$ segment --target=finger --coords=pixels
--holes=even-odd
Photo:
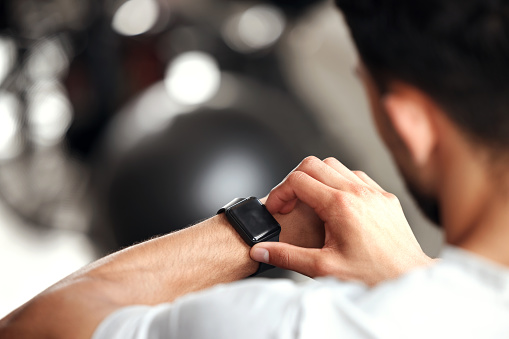
[[[287,214],[294,210],[297,205],[298,201],[297,199],[294,199],[294,201],[288,202],[286,202],[285,206],[283,209],[283,210],[287,210],[289,212],[281,213],[280,211],[278,212],[272,212],[269,210],[272,214],[277,214],[275,213],[283,214]],[[266,206],[266,202],[268,198],[268,195],[264,197],[259,199],[262,204]]]
[[[345,186],[348,182],[346,177],[341,173],[337,171],[326,163],[315,157],[311,156],[306,158],[299,164],[294,171],[299,171],[304,172],[313,178],[317,180],[330,187],[338,189],[345,189]],[[349,176],[352,176],[351,172],[346,174]]]
[[[285,243],[271,242],[265,242],[254,245],[250,252],[251,258],[256,261],[265,263],[285,269],[292,270],[310,277],[314,277],[318,275],[318,271],[316,267],[316,258],[319,253],[320,249],[309,249],[296,246]]]
[[[336,190],[328,186],[313,178],[306,173],[298,171],[294,171],[282,183],[272,190],[266,202],[266,206],[270,213],[274,214],[277,213],[286,214],[292,211],[296,204],[298,199],[303,202],[314,210],[323,221],[324,216],[320,215],[325,209],[325,206],[330,206]]]
[[[347,179],[339,172],[324,162],[317,158],[312,156],[304,159],[280,184],[273,189],[269,195],[269,197],[279,190],[279,187],[291,180],[297,173],[303,172],[325,185],[338,190],[348,191],[352,185],[352,180]],[[293,210],[297,202],[297,197],[294,197],[290,200],[278,201],[277,207],[272,207],[273,199],[278,199],[273,197],[268,205],[268,208],[271,213],[276,213],[287,214]],[[343,171],[350,177],[354,178],[358,181],[357,184],[362,183],[360,184],[366,185],[362,181],[336,160],[331,158],[327,161],[335,160],[336,164],[340,164],[335,166],[343,166],[345,170]]]
[[[346,166],[336,159],[332,157],[330,157],[323,160],[323,164],[324,163],[346,178],[358,184],[366,184],[349,169]]]
[[[322,161],[313,156],[308,156],[303,160],[282,180],[276,187],[272,189],[268,196],[265,197],[263,202],[267,206],[266,202],[268,198],[273,192],[275,189],[288,180],[288,178],[296,172],[302,172],[310,171],[313,167],[312,163],[317,163]],[[275,213],[286,214],[291,212],[295,207],[297,203],[297,197],[292,201],[288,201],[280,202],[278,209],[274,210],[272,207],[273,204],[269,204],[268,209],[271,213]],[[319,175],[315,175],[315,177]]]
[[[385,190],[376,182],[365,173],[366,172],[360,171],[353,171],[354,174],[365,183],[369,186],[380,191],[385,192]]]
[[[315,157],[307,157],[277,186],[273,189],[269,195],[269,199],[270,203],[266,204],[267,207],[271,213],[278,213],[285,214],[289,213],[294,209],[297,202],[297,196],[286,196],[287,200],[281,200],[279,196],[274,197],[275,193],[276,192],[280,191],[282,186],[286,185],[297,176],[301,176],[301,172],[306,174],[327,186],[338,190],[347,191],[351,189],[352,181],[346,178],[338,171],[326,163]],[[338,161],[332,158],[330,158],[325,160],[330,162],[335,161],[336,168],[343,167],[342,171],[350,177],[355,178],[357,184],[365,185],[366,184]]]

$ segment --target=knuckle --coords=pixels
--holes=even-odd
[[[353,173],[360,178],[365,178],[369,176],[363,171],[359,170],[354,170]]]
[[[399,200],[395,194],[388,192],[383,192],[382,194],[384,197],[392,202],[396,202],[399,203]]]
[[[279,249],[275,254],[273,263],[280,267],[287,268],[291,267],[291,256],[289,252],[285,249]]]
[[[339,206],[346,206],[349,204],[349,200],[346,193],[341,191],[337,191],[332,194],[332,200],[334,205]]]
[[[320,160],[314,156],[308,156],[302,161],[300,166],[298,167],[308,168]]]
[[[305,175],[305,173],[301,171],[295,171],[291,173],[288,178],[288,182],[291,184],[298,183]]]
[[[372,189],[369,187],[361,185],[357,185],[352,189],[352,193],[356,196],[363,198],[366,198],[374,194],[373,189]]]
[[[336,158],[332,157],[327,157],[329,158],[326,158],[323,162],[328,165],[331,165],[335,163],[339,162]]]

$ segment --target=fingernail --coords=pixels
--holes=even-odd
[[[252,258],[255,260],[259,262],[269,263],[269,251],[264,248],[255,248],[253,249]]]

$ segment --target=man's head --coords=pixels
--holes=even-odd
[[[431,213],[437,215],[436,192],[425,176],[433,175],[426,171],[439,127],[436,119],[447,121],[463,135],[465,140],[473,145],[497,153],[509,151],[509,0],[336,0],[337,5],[343,12],[364,65],[368,71],[377,93],[371,93],[382,103],[380,112],[375,112],[375,119],[383,138],[389,146],[411,190],[420,197],[420,204],[427,206]]]

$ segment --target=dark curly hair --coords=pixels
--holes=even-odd
[[[382,92],[386,90],[388,82],[395,79],[407,82],[421,89],[437,102],[453,121],[477,141],[506,150],[509,146],[509,0],[336,0],[337,5],[343,13],[361,57]]]

